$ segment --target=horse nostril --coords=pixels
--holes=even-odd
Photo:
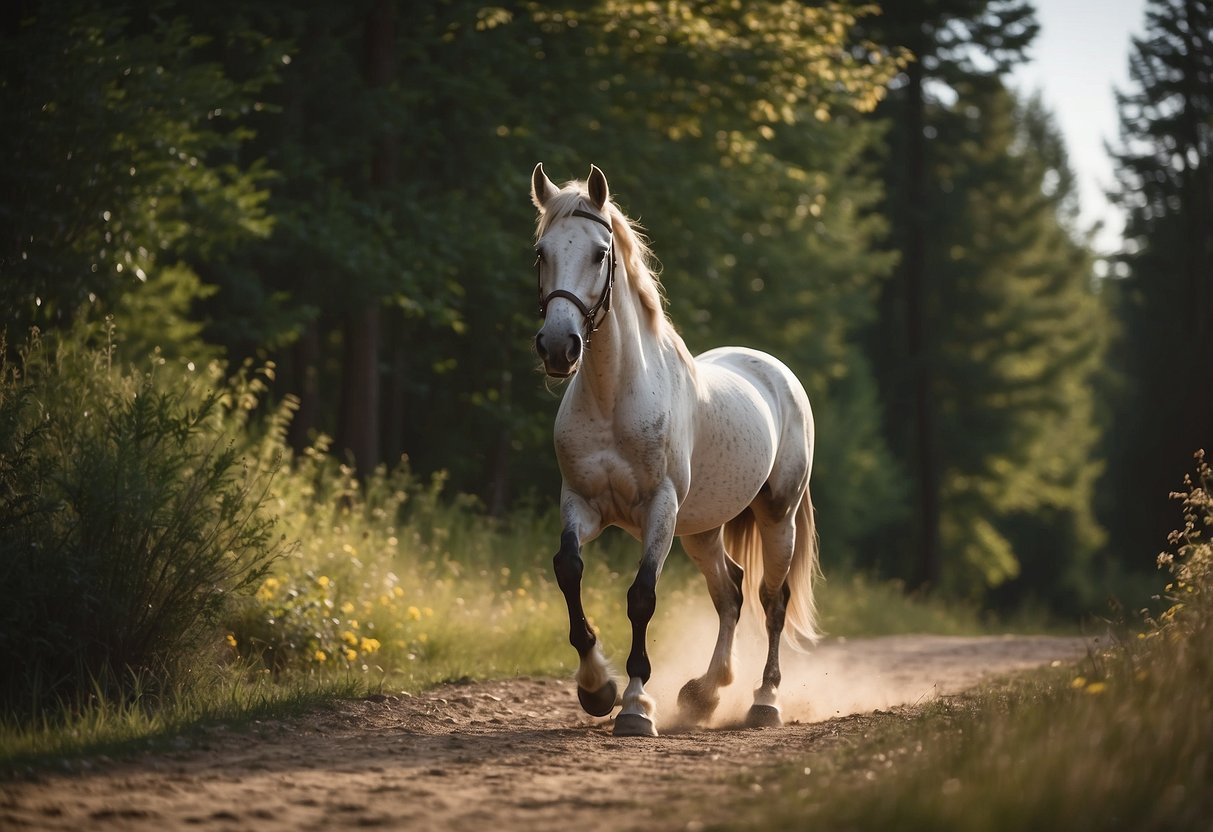
[[[580,335],[574,335],[570,340],[569,345],[566,350],[566,356],[570,366],[577,361],[581,354],[583,346],[583,341]]]
[[[543,335],[541,332],[536,334],[535,339],[535,348],[540,358],[546,360],[548,356],[548,352],[543,343]]]

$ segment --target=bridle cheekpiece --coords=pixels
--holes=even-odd
[[[569,300],[576,306],[583,316],[587,330],[585,340],[588,346],[590,333],[596,332],[601,321],[598,316],[601,310],[604,320],[611,307],[611,297],[615,275],[615,250],[613,229],[609,221],[595,214],[579,209],[571,211],[571,216],[585,218],[601,224],[607,228],[611,240],[606,256],[610,258],[605,286],[599,299],[593,306],[588,306],[576,295],[568,290],[556,289],[544,296],[542,286],[542,254],[538,255],[536,261],[540,316],[545,318],[548,305],[554,298],[564,298]]]

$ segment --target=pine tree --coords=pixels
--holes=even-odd
[[[874,362],[883,369],[881,391],[887,410],[887,428],[894,451],[912,473],[915,494],[913,519],[907,540],[912,550],[900,556],[913,562],[898,568],[909,572],[915,586],[928,587],[939,583],[944,567],[940,541],[942,472],[939,445],[941,437],[933,394],[936,372],[931,299],[936,290],[928,262],[935,229],[932,224],[933,200],[938,189],[933,174],[938,160],[932,120],[939,104],[931,90],[981,79],[996,79],[1019,60],[1038,30],[1031,4],[1025,0],[911,0],[887,4],[881,15],[869,24],[878,42],[907,48],[913,56],[897,89],[880,113],[895,124],[888,178],[894,243],[900,254],[900,264],[885,294],[879,339],[873,351]]]
[[[950,160],[937,168],[941,213],[927,263],[936,279],[931,312],[934,321],[936,381],[933,390],[940,430],[943,584],[978,596],[988,587],[1002,587],[1000,598],[1006,602],[1034,595],[1055,605],[1078,606],[1091,600],[1090,564],[1103,538],[1094,516],[1094,482],[1100,468],[1094,458],[1098,434],[1093,383],[1103,358],[1108,329],[1106,310],[1092,288],[1092,254],[1077,233],[1075,184],[1058,130],[1038,100],[1020,104],[1007,90],[983,84],[958,86],[959,97],[948,118],[938,120],[940,145],[956,149]]]
[[[1194,451],[1213,443],[1213,4],[1199,0],[1152,0],[1147,7],[1145,38],[1135,40],[1129,68],[1132,88],[1118,94],[1122,139],[1113,153],[1118,177],[1117,201],[1126,210],[1126,248],[1120,264],[1121,279],[1107,281],[1118,302],[1123,334],[1116,344],[1116,365],[1123,370],[1123,383],[1114,405],[1108,449],[1108,521],[1121,552],[1129,563],[1142,563],[1161,546],[1170,527],[1173,510],[1166,495],[1180,486]]]
[[[1059,134],[1037,101],[1019,105],[1001,82],[1002,74],[1023,55],[1037,29],[1029,3],[897,3],[882,24],[893,41],[918,50],[917,67],[878,112],[894,122],[887,173],[894,240],[902,259],[882,301],[880,320],[869,336],[870,351],[880,376],[887,433],[898,457],[915,474],[915,513],[899,546],[891,547],[882,564],[920,586],[945,588],[979,597],[1000,586],[998,599],[1009,602],[1034,594],[1056,604],[1081,603],[1084,575],[1103,537],[1091,508],[1098,466],[1090,459],[1097,436],[1092,385],[1107,335],[1104,311],[1091,289],[1092,261],[1077,225],[1073,181]]]

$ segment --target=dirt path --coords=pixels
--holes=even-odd
[[[669,723],[676,684],[654,678],[663,735],[655,740],[615,739],[608,720],[588,718],[578,709],[571,681],[526,679],[447,686],[417,697],[381,697],[345,704],[290,723],[266,722],[247,734],[215,729],[201,739],[181,740],[179,750],[119,761],[96,759],[78,771],[0,783],[0,829],[143,830],[271,830],[380,828],[403,830],[467,830],[500,832],[562,830],[696,829],[717,818],[709,813],[721,788],[740,788],[738,776],[844,740],[862,730],[870,712],[965,690],[985,677],[1058,661],[1070,663],[1086,653],[1085,641],[1060,637],[905,637],[826,642],[811,656],[785,661],[785,727],[754,732],[728,725],[745,700],[743,684],[715,728],[679,728]]]

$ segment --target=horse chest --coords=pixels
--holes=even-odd
[[[646,417],[624,421],[586,418],[569,424],[574,426],[557,430],[554,441],[565,485],[594,505],[606,522],[631,527],[639,525],[649,498],[658,486],[672,475],[685,466],[680,464],[681,454],[672,438],[668,413],[655,413]]]

